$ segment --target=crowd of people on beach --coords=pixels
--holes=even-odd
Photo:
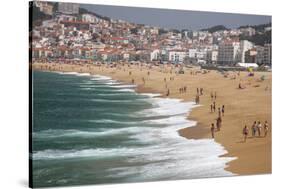
[[[216,122],[216,128],[214,123],[211,123],[211,132],[212,138],[215,138],[215,134],[216,130],[217,132],[221,130],[222,124],[222,116],[224,116],[225,110],[225,105],[221,105],[223,106],[217,108],[218,115],[216,119],[215,118]],[[216,111],[216,101],[215,101],[217,97],[216,96],[216,91],[214,96],[213,92],[212,91],[211,94],[211,100],[213,100],[213,104],[212,102],[210,106],[211,110],[211,113],[215,113]]]
[[[266,137],[268,133],[269,129],[269,125],[267,121],[262,125],[263,124],[259,121],[254,121],[254,122],[251,128],[252,134],[252,138],[258,137],[262,137],[262,128],[263,130],[263,137]],[[213,123],[211,123],[211,134],[212,138],[215,138],[215,132],[217,132],[221,130],[222,124],[222,117],[224,116],[225,112],[225,105],[220,106],[222,107],[218,107],[217,111],[218,111],[218,117],[214,120],[216,120],[216,125]],[[211,93],[211,99],[214,100],[212,104],[210,105],[211,113],[212,113],[216,112],[216,100],[217,96],[215,91],[214,95],[212,91]],[[249,134],[249,129],[247,125],[246,124],[243,128],[242,132],[244,137],[244,141],[245,143],[247,139]],[[198,92],[198,89],[197,90]]]
[[[266,137],[268,133],[269,129],[269,125],[267,121],[266,120],[262,126],[262,123],[259,121],[254,121],[254,122],[251,127],[252,137],[253,138],[258,137],[262,137],[262,129],[263,131],[263,137]],[[245,125],[242,132],[244,137],[244,141],[245,143],[247,139],[249,134],[249,129],[247,125]]]

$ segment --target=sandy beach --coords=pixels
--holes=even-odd
[[[165,97],[169,91],[168,97],[182,99],[185,101],[194,101],[197,92],[197,88],[203,88],[203,95],[200,95],[200,106],[193,109],[188,119],[197,121],[197,126],[179,130],[179,134],[184,137],[191,139],[211,138],[211,134],[210,129],[211,123],[216,123],[215,119],[218,117],[218,112],[211,112],[210,105],[216,102],[216,109],[224,105],[226,110],[222,118],[222,125],[221,130],[215,133],[215,141],[223,145],[228,152],[225,156],[236,157],[236,159],[230,162],[225,170],[241,175],[271,173],[271,141],[272,91],[272,72],[255,72],[254,77],[249,77],[247,72],[234,72],[230,71],[223,74],[217,71],[202,70],[196,67],[185,68],[184,74],[176,74],[177,68],[167,65],[163,66],[129,65],[127,64],[114,66],[112,65],[88,65],[57,64],[53,63],[49,64],[35,63],[31,67],[36,70],[64,71],[69,72],[82,72],[109,76],[114,79],[129,83],[137,84],[137,92],[161,93]],[[251,131],[251,127],[254,121],[261,121],[262,125],[267,120],[269,124],[269,130],[268,134],[265,138],[262,130],[262,137],[252,137]],[[246,142],[243,141],[242,129],[246,125],[250,128],[250,133]],[[186,86],[186,92],[180,93],[179,89]],[[216,94],[216,100],[211,98],[211,93]],[[239,83],[242,85],[243,89],[238,88]]]

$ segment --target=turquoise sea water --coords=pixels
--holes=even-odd
[[[104,76],[74,73],[57,73],[33,71],[33,129],[32,133],[33,145],[32,155],[33,163],[33,181],[34,187],[59,186],[116,183],[152,181],[183,179],[233,175],[224,170],[225,164],[232,158],[219,158],[225,151],[222,146],[209,139],[201,140],[189,140],[179,136],[176,130],[195,125],[193,121],[186,120],[186,116],[194,105],[194,102],[185,103],[175,99],[164,99],[152,94],[138,94],[133,91],[135,86],[123,84]]]

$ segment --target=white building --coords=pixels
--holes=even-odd
[[[42,1],[34,1],[35,5],[35,6],[39,8],[41,12],[43,12],[48,15],[53,15],[53,5],[51,3]]]
[[[188,52],[188,57],[191,58],[196,58],[197,49],[189,49]]]
[[[183,63],[183,62],[186,57],[187,53],[185,51],[181,50],[172,50],[170,51],[169,52],[169,61],[171,61],[173,63]]]
[[[65,3],[59,2],[58,5],[58,12],[65,14],[78,14],[79,12],[79,4],[71,3]]]
[[[253,44],[249,41],[245,40],[241,40],[243,41],[240,41],[240,55],[239,59],[241,60],[238,60],[242,63],[246,62],[245,61],[245,55],[246,51],[247,51],[253,48]]]
[[[256,56],[256,60],[257,64],[261,64],[272,65],[272,49],[271,44],[266,44],[263,46],[256,46],[257,55]]]
[[[256,32],[254,28],[250,27],[246,27],[248,28],[241,28],[240,31],[243,35],[248,36],[256,35],[255,34]]]
[[[212,51],[207,51],[206,60],[207,64],[216,64],[218,59],[218,51],[216,50],[210,50]]]
[[[256,56],[256,63],[259,64],[263,64],[264,58],[264,47],[262,46],[256,46],[257,55]]]
[[[159,60],[160,58],[160,50],[158,49],[154,49],[150,54],[150,59],[151,61],[155,60]]]
[[[221,64],[234,64],[238,62],[239,55],[240,43],[236,41],[225,41],[219,44],[218,55],[218,63]]]
[[[264,46],[263,59],[263,63],[267,65],[271,65],[272,63],[272,57],[271,59],[272,55],[272,48],[271,44],[265,44]]]
[[[96,16],[89,14],[83,14],[82,17],[82,21],[92,23],[98,23],[99,22],[99,18],[96,17]]]

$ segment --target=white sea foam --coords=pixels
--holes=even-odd
[[[63,75],[77,75],[79,73],[77,72],[56,72]]]
[[[92,74],[88,73],[78,73],[75,75],[80,76],[90,76]]]
[[[111,78],[106,76],[96,75],[95,75],[90,79],[93,80],[98,80],[96,81],[103,80],[111,80]]]
[[[63,134],[70,136],[101,137],[122,134],[126,134],[132,139],[131,143],[143,143],[141,147],[136,146],[115,148],[93,148],[78,150],[52,150],[52,149],[35,152],[33,155],[33,160],[65,159],[70,158],[86,158],[103,159],[107,157],[118,158],[122,158],[126,160],[128,166],[115,167],[106,170],[108,178],[124,178],[130,181],[151,181],[167,179],[178,179],[223,176],[229,176],[234,174],[224,170],[226,163],[236,158],[219,157],[227,152],[222,146],[211,139],[191,140],[179,136],[178,130],[183,128],[195,126],[197,122],[188,120],[185,118],[196,105],[192,102],[183,102],[178,99],[158,98],[154,95],[148,94],[150,98],[146,99],[153,104],[153,108],[148,109],[138,112],[134,116],[138,117],[155,118],[148,120],[144,120],[141,122],[127,121],[118,121],[111,119],[93,120],[92,123],[116,123],[129,126],[127,127],[112,129],[113,128],[92,132],[70,131]],[[119,89],[116,91],[134,92],[134,89]],[[165,118],[155,119],[158,115]]]
[[[137,113],[141,116],[152,116],[150,115],[159,116],[170,116],[183,114],[187,115],[191,108],[195,106],[195,103],[193,102],[181,102],[181,100],[175,99],[154,98],[152,98],[148,99],[152,102],[155,108],[150,109],[146,109]]]
[[[86,138],[111,136],[115,135],[126,134],[135,134],[140,132],[140,130],[147,131],[148,131],[154,128],[145,127],[139,128],[141,127],[130,127],[126,128],[109,129],[89,130],[84,130],[70,129],[66,130],[60,129],[50,129],[38,132],[34,132],[33,135],[34,139],[49,139],[65,137],[73,137]],[[102,122],[112,123],[112,121],[110,120],[102,120]],[[126,123],[130,125],[130,122]]]
[[[83,76],[90,76],[90,73],[85,73],[71,72],[56,72],[63,75],[70,75]]]
[[[161,96],[161,94],[153,93],[142,93],[139,95],[142,95],[150,97],[157,97]]]
[[[119,91],[124,92],[135,92],[135,90],[133,89],[129,89],[125,88],[124,89],[120,89],[116,90],[118,91],[121,92]]]
[[[110,87],[117,88],[134,88],[137,86],[135,85],[113,85]]]
[[[109,80],[109,81],[104,83],[104,84],[109,85],[114,85],[123,84],[121,83],[113,80]]]
[[[146,101],[143,99],[132,100],[128,99],[119,99],[121,100],[117,99],[91,99],[91,101],[96,102],[111,103],[117,103],[122,104],[126,103],[129,104],[127,103],[133,104],[140,103],[142,101]],[[120,93],[119,95],[121,95]]]

